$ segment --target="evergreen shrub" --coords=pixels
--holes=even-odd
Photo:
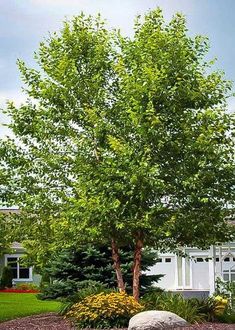
[[[113,266],[113,262],[111,256],[111,252],[109,248],[104,246],[96,246],[90,244],[75,248],[67,249],[55,254],[48,262],[48,266],[45,267],[42,275],[46,275],[52,279],[52,283],[47,283],[41,287],[41,294],[38,296],[42,299],[52,299],[60,297],[68,297],[75,294],[79,289],[80,282],[89,281],[96,283],[94,287],[97,287],[97,283],[101,283],[106,288],[113,289],[117,287],[116,276]],[[123,274],[126,284],[126,289],[127,293],[132,293],[132,269],[133,257],[132,255],[133,247],[129,246],[120,250]],[[148,275],[142,272],[140,279],[140,290],[141,294],[152,290],[152,285],[158,282],[163,275]],[[143,252],[142,263],[142,270],[143,272],[147,270],[156,263],[157,256],[156,252],[146,248]]]
[[[42,300],[48,300],[60,298],[64,298],[75,294],[78,290],[78,282],[71,280],[68,279],[67,281],[60,281],[56,280],[52,283],[44,286],[41,289],[41,293],[38,294],[37,297]]]
[[[7,266],[5,266],[2,271],[2,274],[0,284],[1,289],[7,288],[11,288],[12,287],[13,273],[11,268]]]

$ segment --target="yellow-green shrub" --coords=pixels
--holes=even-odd
[[[73,305],[70,311],[66,314],[66,318],[67,317],[73,318],[78,326],[82,328],[84,327],[105,328],[127,326],[130,318],[134,315],[142,311],[145,308],[135,300],[132,296],[128,296],[126,293],[122,292],[120,293],[114,292],[109,294],[102,293],[94,295],[89,296],[84,299],[80,302]]]
[[[215,316],[218,316],[223,315],[223,314],[225,310],[228,305],[228,299],[226,299],[221,296],[217,296],[214,298],[215,304]]]

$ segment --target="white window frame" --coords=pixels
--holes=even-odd
[[[9,265],[8,264],[8,258],[17,258],[17,278],[13,278],[13,281],[17,282],[28,281],[26,282],[33,281],[32,271],[32,267],[29,267],[29,278],[19,278],[19,271],[20,267],[19,264],[19,260],[22,256],[22,254],[5,254],[5,266]]]
[[[222,276],[223,276],[223,280],[226,282],[235,282],[235,280],[232,280],[232,275],[234,275],[235,273],[235,265],[233,265],[233,266],[226,270],[223,269]],[[228,275],[229,276],[229,280],[225,280],[224,277],[224,275]]]

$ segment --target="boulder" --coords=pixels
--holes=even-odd
[[[154,311],[147,311],[139,313],[134,316],[130,319],[129,324],[128,330],[149,330],[168,329],[172,329],[180,327],[186,326],[189,324],[184,319],[173,313],[166,311],[156,311],[152,310]]]

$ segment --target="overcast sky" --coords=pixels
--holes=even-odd
[[[179,11],[185,14],[187,18],[189,31],[191,35],[201,34],[209,36],[211,44],[210,57],[214,59],[215,55],[218,59],[216,67],[225,71],[227,77],[235,82],[235,45],[234,41],[235,29],[234,17],[235,7],[235,0],[0,0],[0,106],[3,107],[7,99],[11,99],[18,103],[24,99],[21,89],[21,84],[16,63],[17,57],[25,60],[27,64],[34,66],[33,53],[38,47],[39,42],[50,32],[60,29],[63,20],[72,16],[78,14],[82,11],[88,14],[92,14],[101,13],[103,17],[107,19],[110,26],[120,28],[126,34],[130,35],[132,32],[133,20],[136,15],[143,13],[158,6],[162,7],[166,19],[169,20],[174,13]],[[229,108],[234,111],[235,105],[235,101],[232,99],[229,104]],[[4,135],[7,130],[0,125],[0,135]],[[0,121],[5,120],[4,116],[0,114]]]

